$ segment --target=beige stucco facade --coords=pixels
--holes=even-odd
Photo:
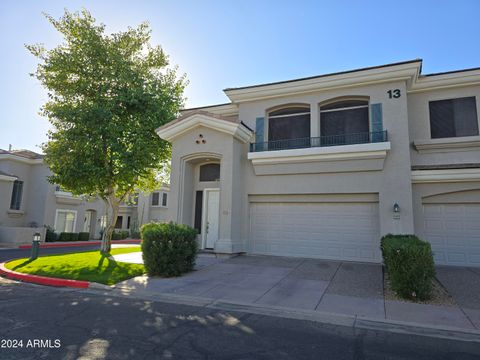
[[[179,119],[157,130],[159,136],[172,143],[171,199],[167,219],[194,226],[196,193],[204,188],[220,188],[218,219],[219,228],[214,250],[218,252],[240,252],[319,257],[380,262],[379,237],[389,233],[415,233],[431,242],[439,263],[480,265],[480,228],[475,228],[471,219],[480,209],[480,136],[475,136],[430,139],[429,101],[475,96],[478,110],[480,106],[480,71],[476,70],[429,76],[420,75],[421,60],[380,67],[272,84],[225,90],[232,103],[185,111]],[[322,137],[320,105],[336,99],[365,98],[369,105],[381,104],[383,128],[388,134],[386,141],[371,143],[252,152],[248,144],[255,141],[256,118],[265,119],[263,133],[268,134],[268,114],[270,110],[299,104],[310,109],[310,138]],[[220,180],[214,184],[200,182],[197,175],[201,165],[213,161],[220,163]],[[353,218],[352,227],[362,228],[371,240],[366,239],[356,247],[352,229],[342,233],[341,223]],[[451,226],[446,232],[461,232],[458,243],[451,239],[435,240],[435,227]],[[198,241],[205,248],[205,229],[203,220]],[[288,222],[296,232],[283,236],[290,229],[281,222]],[[391,90],[398,90],[399,97],[388,96]],[[393,212],[394,203],[399,206],[400,212]],[[365,213],[370,214],[368,219],[361,220]],[[345,244],[338,247],[334,240]],[[328,214],[338,214],[336,220]]]
[[[66,213],[70,214],[72,223],[70,230],[74,232],[89,232],[92,239],[100,238],[105,207],[101,200],[77,197],[48,182],[47,178],[50,174],[50,170],[43,162],[43,157],[39,154],[26,150],[10,151],[0,150],[0,243],[9,244],[31,242],[33,233],[40,232],[45,240],[45,226],[49,226],[59,232],[67,230],[62,229],[59,218]],[[157,205],[152,204],[152,193],[139,195],[137,204],[128,203],[121,206],[119,212],[120,219],[118,229],[128,230],[135,226],[138,227],[145,223],[152,221],[165,222],[168,203],[164,207],[161,203]],[[12,209],[11,203],[14,181],[19,181],[23,182],[19,209]],[[167,186],[163,186],[157,191],[161,194],[168,194],[169,190]]]

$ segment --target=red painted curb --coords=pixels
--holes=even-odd
[[[64,279],[34,275],[21,273],[10,270],[5,267],[5,263],[0,263],[0,275],[4,276],[10,279],[16,280],[20,280],[26,282],[44,285],[50,286],[61,287],[84,288],[88,288],[91,282],[87,281],[75,280]]]
[[[49,243],[40,244],[40,248],[50,248],[71,247],[75,247],[93,245],[101,245],[101,241],[86,241],[82,242],[77,242],[57,244],[53,243],[49,244]],[[137,244],[141,243],[141,240],[137,239],[126,239],[124,240],[112,240],[112,244]],[[31,249],[33,245],[21,245],[17,248],[22,249]]]

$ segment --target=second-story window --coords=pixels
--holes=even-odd
[[[303,139],[310,138],[310,108],[305,106],[295,106],[272,111],[268,113],[268,140],[271,141],[298,139]]]
[[[13,188],[12,193],[10,207],[11,210],[20,210],[23,190],[23,181],[15,180],[13,184]]]
[[[167,206],[167,193],[163,192],[165,193],[162,193],[162,206],[165,207]]]
[[[159,204],[159,195],[161,195],[157,192],[153,192],[155,193],[152,193],[152,200],[151,205],[154,206],[158,206]]]
[[[434,138],[460,137],[465,136],[474,136],[479,134],[476,101],[475,97],[467,97],[461,98],[433,101],[429,102],[430,123],[431,137]]]
[[[320,126],[321,136],[335,136],[368,133],[369,129],[368,101],[362,100],[344,100],[320,106]]]

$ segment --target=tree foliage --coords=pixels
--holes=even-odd
[[[48,180],[77,195],[84,194],[99,197],[104,200],[109,214],[103,250],[108,251],[119,203],[134,191],[149,191],[155,187],[158,173],[165,172],[170,156],[170,144],[156,136],[155,129],[177,117],[183,102],[183,91],[186,84],[185,77],[178,77],[175,68],[169,68],[168,57],[159,46],[150,46],[151,30],[146,22],[122,32],[105,34],[105,24],[98,24],[87,10],[73,13],[66,10],[63,16],[58,20],[47,14],[44,15],[64,39],[63,43],[47,51],[43,45],[26,45],[27,49],[40,60],[34,75],[48,91],[48,100],[43,106],[41,112],[52,123],[52,129],[48,134],[48,140],[43,146],[46,161],[52,173]]]

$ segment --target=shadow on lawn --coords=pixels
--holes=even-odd
[[[35,260],[33,259],[29,259],[23,262],[24,263],[19,264],[12,268],[12,271],[16,271],[15,270],[27,265]]]
[[[108,264],[104,271],[111,271],[117,266],[117,262],[115,260],[112,255],[108,254],[102,254],[97,266],[97,270],[100,270],[102,267],[106,259],[108,260]]]

